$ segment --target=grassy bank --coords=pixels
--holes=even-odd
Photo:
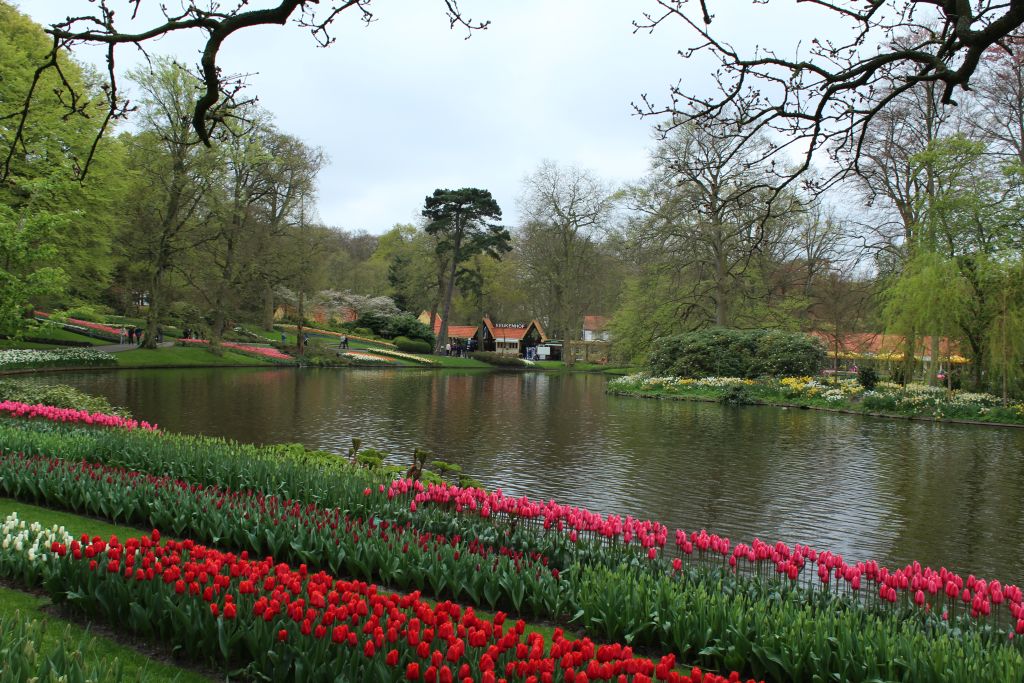
[[[259,358],[225,349],[219,356],[207,348],[173,346],[175,347],[152,349],[138,349],[114,354],[118,366],[122,368],[237,366],[269,366],[275,364]]]
[[[181,668],[146,654],[121,642],[118,637],[98,634],[91,623],[67,620],[62,614],[53,610],[50,599],[40,594],[27,592],[9,587],[0,587],[0,617],[15,618],[26,621],[37,620],[43,623],[42,651],[47,651],[60,645],[68,645],[73,642],[85,642],[89,645],[82,650],[84,663],[108,666],[116,659],[120,663],[125,681],[147,681],[151,683],[209,683],[210,678],[190,670]],[[15,512],[26,521],[39,523],[44,526],[64,526],[72,535],[86,534],[107,537],[114,535],[121,537],[138,536],[147,533],[137,529],[27,504],[7,498],[0,498],[0,520]]]
[[[990,394],[948,390],[942,387],[913,384],[904,386],[882,381],[868,390],[855,379],[831,380],[822,378],[800,377],[767,378],[758,380],[722,377],[689,378],[654,377],[641,373],[621,377],[609,383],[608,392],[617,395],[721,402],[736,405],[770,405],[813,408],[876,416],[957,421],[1024,426],[1024,404],[1019,401],[1004,405],[1000,398]]]

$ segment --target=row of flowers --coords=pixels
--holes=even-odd
[[[186,535],[296,562],[304,562],[367,580],[382,580],[400,588],[429,587],[436,596],[467,600],[493,609],[500,608],[551,618],[571,612],[571,586],[559,580],[558,568],[549,566],[549,559],[536,552],[526,553],[510,546],[484,544],[475,538],[423,532],[407,523],[400,524],[346,516],[338,509],[305,504],[256,493],[240,493],[117,468],[9,453],[0,456],[0,493],[42,504],[58,504],[120,522],[157,526],[177,535]]]
[[[380,348],[372,350],[374,353],[409,361],[425,365],[438,365],[439,363],[435,360],[422,355],[416,355],[390,349]]]
[[[9,370],[51,367],[95,367],[116,366],[118,361],[110,354],[85,348],[63,348],[51,350],[17,349],[5,350],[0,351],[0,370]]]
[[[597,680],[727,683],[741,680],[735,671],[728,678],[698,670],[678,671],[673,654],[656,661],[635,655],[630,647],[617,644],[598,646],[588,639],[570,640],[557,628],[550,643],[520,620],[513,623],[500,611],[490,620],[449,601],[431,605],[416,592],[407,595],[385,594],[372,584],[337,579],[301,565],[296,569],[267,557],[260,560],[208,548],[192,541],[162,540],[158,532],[125,541],[42,533],[37,529],[16,544],[3,544],[0,567],[9,576],[19,577],[35,571],[55,601],[65,602],[73,595],[72,607],[126,627],[141,635],[175,643],[192,658],[213,662],[226,669],[242,664],[248,674],[280,680],[333,681],[339,674],[351,680],[440,682],[516,680],[585,682]],[[31,560],[24,548],[36,549],[48,542],[48,552],[37,552]]]
[[[361,364],[384,365],[392,365],[396,361],[378,354],[378,350],[374,349],[372,353],[367,351],[355,350],[347,350],[340,352],[340,355],[351,360],[357,361]]]
[[[221,342],[221,347],[278,361],[293,361],[292,357],[270,346],[263,346],[243,344],[232,342]],[[209,340],[180,338],[177,342],[184,345],[190,345],[209,346]]]
[[[110,337],[116,340],[120,338],[122,333],[121,329],[110,325],[72,318],[64,318],[63,320],[69,325],[81,328],[86,328],[92,331],[103,333],[105,336]],[[34,314],[36,318],[50,319],[50,314],[42,311],[35,311]]]
[[[797,544],[791,546],[780,541],[772,544],[756,539],[751,542],[733,544],[729,538],[702,531],[674,530],[670,546],[668,527],[657,522],[592,512],[583,508],[542,501],[504,496],[501,490],[491,492],[442,483],[425,486],[409,480],[395,480],[384,494],[388,500],[406,502],[412,514],[435,506],[456,514],[502,519],[509,526],[538,521],[537,531],[566,535],[573,544],[588,542],[639,547],[641,555],[652,561],[662,557],[670,561],[674,572],[680,572],[685,562],[706,568],[712,563],[730,573],[756,577],[777,577],[809,588],[816,584],[839,595],[858,594],[871,603],[913,605],[946,619],[964,612],[974,618],[988,617],[1002,606],[1007,614],[995,622],[1006,624],[1011,635],[1024,633],[1024,595],[1018,586],[954,573],[943,567],[937,570],[915,562],[899,568],[887,568],[872,560],[848,563],[842,555]],[[374,495],[368,488],[363,494]],[[612,554],[613,547],[603,551]]]
[[[119,428],[128,430],[139,429],[154,431],[158,429],[157,425],[148,422],[120,416],[70,408],[62,408],[38,404],[26,404],[19,401],[0,401],[0,413],[13,417],[29,419],[41,419],[55,422]]]

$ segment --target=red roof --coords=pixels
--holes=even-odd
[[[602,331],[606,327],[610,319],[604,316],[588,315],[584,316],[583,327],[584,330],[596,332]]]
[[[454,325],[449,324],[448,329],[448,338],[468,339],[476,337],[478,326]],[[434,335],[440,335],[441,327],[441,320],[439,316],[434,318]]]

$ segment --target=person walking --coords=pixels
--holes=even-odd
[[[119,330],[119,344],[125,344],[127,340],[127,332],[126,328],[122,325]]]
[[[134,344],[135,332],[135,326],[130,326],[127,331],[127,342],[129,345]]]

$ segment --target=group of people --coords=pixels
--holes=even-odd
[[[181,337],[183,339],[201,339],[197,331],[186,326],[183,330]]]
[[[141,346],[143,342],[144,332],[142,328],[131,326],[126,327],[122,326],[119,331],[119,343],[124,344],[128,344]]]
[[[453,344],[450,342],[445,344],[445,356],[465,357],[475,350],[475,340],[473,339],[466,340],[456,339]]]

